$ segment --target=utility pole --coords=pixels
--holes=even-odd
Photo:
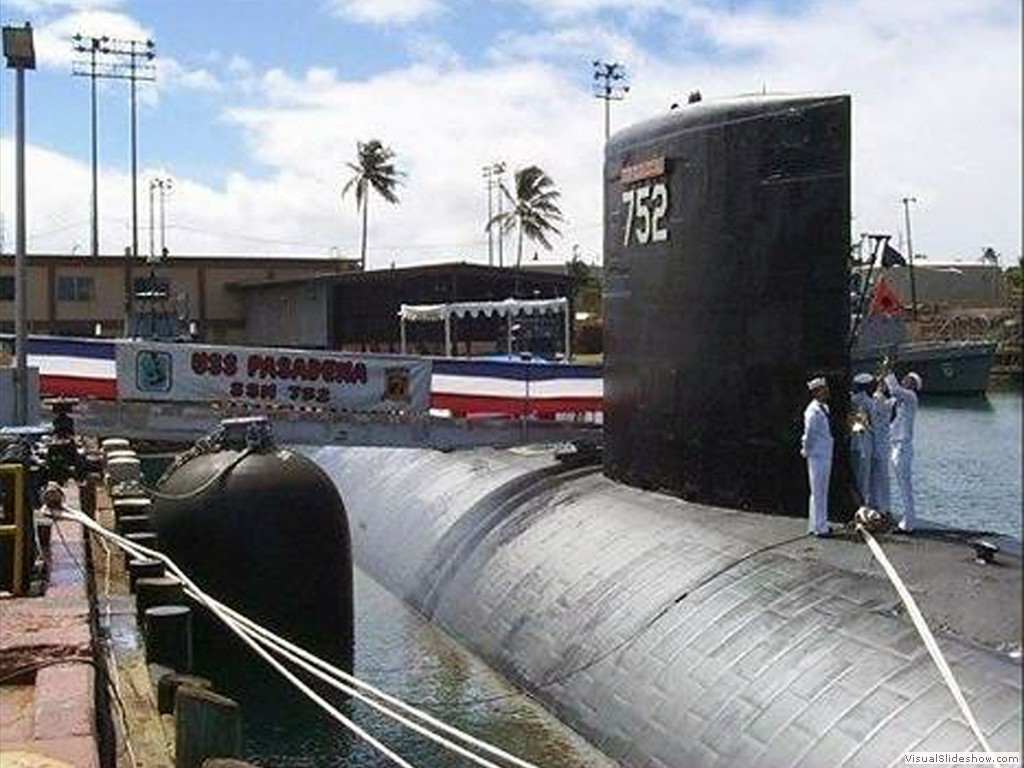
[[[103,48],[108,41],[107,37],[89,37],[77,33],[73,38],[76,53],[88,53],[88,59],[80,59],[73,62],[72,72],[73,76],[86,76],[90,78],[91,94],[91,178],[92,184],[91,207],[91,255],[95,258],[99,256],[98,175],[97,103],[97,56],[105,52]]]
[[[627,75],[622,64],[615,62],[606,62],[599,60],[593,60],[594,97],[604,100],[604,130],[606,143],[610,135],[610,105],[611,101],[623,100],[629,91],[629,85],[625,83]]]
[[[154,81],[156,77],[155,66],[151,63],[155,56],[155,43],[151,40],[142,41],[131,39],[101,38],[96,52],[104,56],[103,60],[90,61],[88,75],[94,78],[130,80],[131,158],[132,246],[126,249],[125,278],[125,333],[129,332],[132,310],[131,264],[139,256],[138,237],[137,160],[137,81]]]
[[[914,267],[914,253],[912,243],[910,209],[910,203],[917,203],[916,197],[902,197],[902,203],[904,207],[907,242],[908,260],[911,291],[912,319],[917,320],[917,312],[916,289]]]
[[[494,219],[493,194],[496,188],[498,192],[498,200],[499,216],[502,210],[502,197],[501,182],[502,176],[505,171],[505,164],[501,162],[495,162],[483,167],[483,176],[486,181],[488,197],[488,249],[489,265],[494,266],[494,244],[493,229],[490,225]],[[502,265],[502,253],[503,227],[498,227],[499,265]]]

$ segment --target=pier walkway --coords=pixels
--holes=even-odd
[[[0,597],[0,731],[3,735],[0,762],[22,768],[53,768],[69,765],[91,768],[99,765],[95,705],[96,668],[92,652],[89,597],[84,567],[86,560],[84,534],[81,525],[62,520],[54,525],[49,552],[49,579],[43,595],[36,597]],[[77,505],[77,489],[71,484],[66,490]]]

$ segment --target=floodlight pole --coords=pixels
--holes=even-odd
[[[502,185],[503,181],[503,175],[506,169],[505,162],[495,162],[491,167],[496,180],[498,204],[498,212],[499,218],[503,213],[503,208],[504,190]],[[504,229],[504,221],[498,228],[498,261],[499,267],[503,267],[503,251]]]
[[[488,249],[489,265],[494,266],[494,236],[491,224],[494,219],[493,197],[494,190],[497,189],[498,205],[498,212],[499,218],[503,210],[503,192],[501,184],[502,178],[506,168],[505,163],[498,161],[483,167],[483,176],[487,181],[488,201]],[[503,226],[499,222],[498,231],[498,259],[499,267],[503,265]]]
[[[613,62],[606,62],[599,60],[593,60],[594,97],[604,100],[604,133],[606,143],[610,136],[610,101],[623,100],[630,87],[624,82],[627,76],[621,63]]]
[[[911,297],[912,319],[917,320],[917,312],[916,289],[914,267],[914,254],[912,244],[911,230],[910,207],[910,202],[917,203],[916,197],[903,197],[902,201],[904,208],[907,239],[907,244],[909,271],[911,290]]]
[[[28,383],[27,348],[28,341],[27,324],[27,250],[25,160],[25,69],[35,69],[35,57],[31,25],[27,22],[23,28],[3,27],[3,51],[7,67],[15,69],[15,200],[16,206],[15,229],[15,376],[15,421],[21,425],[27,424],[29,412],[28,401],[29,394]]]
[[[137,192],[137,113],[136,82],[136,40],[131,40],[129,57],[130,69],[131,105],[131,147],[132,161],[131,165],[132,179],[132,258],[136,260],[139,254],[138,245],[138,215]]]
[[[139,256],[138,239],[137,129],[137,80],[155,80],[155,71],[150,63],[155,57],[155,45],[153,41],[125,40],[110,38],[102,38],[97,51],[107,58],[98,65],[95,77],[130,79],[131,97],[131,169],[132,243],[125,253],[125,334],[129,333],[133,303],[131,273],[133,261]],[[144,63],[140,64],[140,59],[145,59]]]
[[[16,301],[16,362],[17,374],[16,419],[19,424],[24,425],[28,423],[27,316],[26,219],[25,147],[25,130],[24,67],[16,67],[16,154],[15,163],[16,185],[15,257]]]
[[[488,212],[487,217],[488,253],[488,265],[493,267],[494,263],[494,243],[492,222],[493,220],[493,187],[494,189],[492,166],[488,165],[483,167],[483,176],[486,181],[487,189],[487,198]]]
[[[86,37],[76,33],[74,37],[74,50],[79,53],[89,53],[88,69],[84,71],[72,70],[75,76],[86,76],[90,77],[91,105],[91,181],[92,185],[91,212],[91,255],[95,258],[99,256],[98,180],[98,142],[97,119],[97,55],[104,52],[102,47],[108,38]]]

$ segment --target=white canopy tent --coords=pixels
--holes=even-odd
[[[451,318],[490,316],[507,317],[507,352],[511,355],[512,337],[512,320],[515,316],[555,313],[562,312],[564,320],[564,347],[566,360],[570,357],[570,333],[569,300],[563,296],[559,298],[531,300],[510,298],[500,301],[475,301],[425,305],[412,305],[402,304],[398,313],[401,324],[401,353],[406,354],[406,322],[443,322],[445,327],[445,355],[451,357]]]

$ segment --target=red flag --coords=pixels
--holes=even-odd
[[[885,279],[879,279],[874,288],[873,298],[868,314],[870,316],[882,316],[891,317],[898,316],[902,308],[900,300],[897,294]]]

